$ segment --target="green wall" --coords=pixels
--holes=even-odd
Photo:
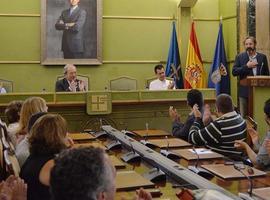
[[[145,85],[145,79],[153,76],[153,66],[158,62],[162,62],[166,61],[168,52],[171,30],[171,17],[176,16],[178,11],[177,6],[180,0],[138,0],[134,1],[126,0],[103,0],[103,35],[102,39],[104,64],[97,66],[78,66],[78,73],[90,76],[90,90],[102,90],[108,86],[109,80],[119,76],[125,75],[138,79],[139,88],[143,89]],[[40,1],[36,0],[13,0],[12,4],[7,0],[2,0],[0,10],[0,24],[3,30],[0,34],[0,63],[1,73],[0,78],[14,81],[14,92],[38,92],[45,88],[47,92],[54,91],[54,85],[56,76],[61,74],[63,66],[43,66],[38,63],[40,59]],[[183,68],[185,67],[186,53],[190,30],[191,14],[194,18],[196,31],[205,68],[208,75],[212,60],[218,31],[219,17],[236,16],[236,0],[198,0],[196,4],[192,9],[186,8],[182,8],[180,12],[179,35],[181,60]],[[224,29],[224,38],[228,60],[233,60],[236,53],[236,18],[223,19]],[[163,17],[163,19],[127,19],[133,17]],[[232,92],[234,99],[236,99],[235,84],[235,80],[233,77],[233,83]],[[34,14],[34,16],[13,16],[17,14]],[[116,18],[117,16],[125,17],[123,19]],[[9,16],[1,16],[1,14],[9,14]]]
[[[107,87],[109,80],[122,75],[126,75],[138,79],[139,84],[139,88],[144,88],[146,78],[153,76],[153,66],[158,62],[166,60],[171,32],[171,18],[177,11],[177,4],[178,0],[138,0],[134,1],[126,0],[103,0],[103,16],[123,16],[127,17],[131,16],[144,17],[164,17],[169,19],[130,19],[104,18],[102,26],[103,30],[102,44],[103,46],[103,59],[106,64],[98,66],[78,66],[78,73],[90,76],[90,90],[102,90]],[[1,73],[0,78],[5,79],[12,80],[14,84],[14,92],[39,92],[44,88],[48,91],[54,91],[54,85],[57,75],[61,74],[63,66],[43,66],[37,63],[40,59],[40,1],[36,0],[15,0],[11,3],[7,0],[1,0],[0,14],[10,14],[10,16],[0,16],[0,24],[2,28],[0,40],[0,63]],[[36,16],[13,16],[17,14],[36,14]]]
[[[210,69],[214,54],[217,37],[219,28],[220,18],[222,15],[223,29],[223,33],[225,46],[225,50],[227,55],[227,60],[229,63],[229,67],[231,78],[231,93],[234,100],[235,104],[237,103],[236,82],[236,78],[232,78],[231,71],[233,64],[234,59],[237,52],[237,0],[198,0],[194,7],[192,9],[188,8],[179,8],[180,16],[181,16],[180,21],[179,29],[180,35],[180,51],[182,63],[182,66],[185,66],[186,60],[186,55],[190,31],[190,26],[193,17],[195,24],[195,28],[203,62],[206,73],[208,80],[208,76]]]

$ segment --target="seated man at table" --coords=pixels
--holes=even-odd
[[[232,158],[233,159],[241,159],[242,152],[236,149],[234,145],[235,140],[246,140],[246,123],[244,119],[234,110],[232,99],[229,95],[225,94],[220,94],[216,100],[216,106],[217,114],[218,118],[205,127],[202,121],[202,115],[197,105],[193,105],[193,111],[195,118],[195,120],[189,132],[188,141],[196,145],[203,145],[219,153]]]
[[[86,148],[78,148],[66,150],[59,154],[59,156],[55,158],[55,165],[51,171],[50,184],[51,190],[52,200],[94,200],[113,200],[115,195],[116,188],[115,183],[116,172],[109,158],[103,149],[91,147]],[[150,200],[152,199],[150,194],[142,189],[140,189],[137,193],[136,199],[141,200]]]
[[[157,77],[157,79],[151,82],[149,86],[149,90],[161,90],[174,89],[174,82],[172,81],[166,80],[165,72],[164,67],[164,66],[160,64],[155,66],[154,70]]]
[[[195,89],[191,89],[187,94],[187,104],[191,109],[191,110],[184,124],[180,120],[180,116],[177,111],[176,109],[171,106],[170,105],[169,111],[169,115],[172,121],[172,132],[173,136],[180,138],[184,140],[188,141],[188,136],[189,130],[191,126],[194,122],[195,118],[192,109],[195,104],[197,104],[201,113],[203,112],[203,107],[204,103],[203,96],[201,92],[199,90]],[[208,111],[209,106],[206,107],[207,111]],[[204,113],[208,113],[206,112],[204,112]]]
[[[243,149],[247,154],[252,163],[257,167],[267,170],[270,170],[270,131],[268,131],[263,143],[259,148],[259,151],[257,155],[246,142],[240,140],[236,140],[235,143],[235,147],[241,149]],[[270,99],[268,99],[265,103],[264,108],[265,120],[269,127],[270,129]]]
[[[77,77],[77,70],[74,64],[66,64],[64,68],[64,78],[60,80],[57,81],[55,85],[55,91],[58,92],[70,92],[85,91],[86,89],[85,84],[82,80],[78,80]]]

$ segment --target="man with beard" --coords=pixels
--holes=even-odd
[[[247,85],[246,87],[244,81],[245,80],[247,76],[269,75],[269,71],[267,59],[266,55],[263,54],[256,51],[256,43],[257,43],[255,38],[251,36],[249,36],[244,40],[244,44],[246,51],[241,53],[240,54],[236,56],[235,61],[232,72],[233,76],[239,76],[238,91],[240,110],[241,115],[244,117],[247,115],[248,102],[248,98],[249,94]]]

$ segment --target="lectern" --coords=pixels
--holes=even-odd
[[[254,109],[255,109],[259,108],[255,105],[254,106],[254,101],[255,93],[254,95],[256,88],[258,88],[269,87],[269,92],[270,92],[270,76],[248,76],[247,78],[240,81],[240,84],[244,86],[247,86],[249,90],[248,105],[248,116],[254,117]],[[270,93],[269,93],[269,97],[270,97]],[[259,96],[256,98],[260,98]]]
[[[247,86],[249,90],[249,96],[248,103],[249,101],[248,108],[248,116],[252,117],[258,124],[258,129],[257,129],[259,133],[261,138],[263,138],[268,128],[267,124],[265,122],[264,117],[264,113],[263,109],[265,101],[269,99],[270,97],[270,76],[250,76],[240,81],[240,85]]]

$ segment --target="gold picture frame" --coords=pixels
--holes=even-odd
[[[68,21],[63,22],[61,17],[67,15],[65,13],[69,12],[70,2],[69,0],[56,0],[52,1],[46,0],[41,0],[41,65],[62,65],[66,64],[87,65],[98,65],[102,64],[102,0],[80,0],[79,5],[79,10],[83,12],[83,14],[75,13],[76,15],[71,20],[81,19],[85,21],[79,25],[80,29],[73,30],[65,25],[71,22],[76,25],[77,22]],[[78,48],[80,56],[74,56],[72,57],[64,56],[64,47],[68,46],[73,51]],[[79,30],[81,34],[78,38],[65,37],[65,41],[63,38],[65,34],[71,33],[67,31],[73,31],[71,36],[73,37]],[[59,24],[60,19],[65,28],[59,29],[56,24]],[[76,41],[80,41],[77,44]]]

